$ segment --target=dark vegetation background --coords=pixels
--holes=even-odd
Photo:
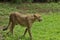
[[[25,2],[29,3],[36,2],[41,2],[39,3],[43,2],[41,3],[48,2],[59,2],[60,0],[0,0],[0,2],[7,2],[18,3],[25,3]]]

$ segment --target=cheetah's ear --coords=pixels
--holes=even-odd
[[[39,15],[35,14],[34,13],[34,17],[37,17]]]

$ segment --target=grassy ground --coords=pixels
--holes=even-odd
[[[32,32],[33,40],[60,40],[60,13],[59,15],[60,11],[59,13],[60,8],[59,10],[60,6],[59,3],[55,3],[45,4],[47,3],[43,4],[36,3],[32,4],[23,4],[19,5],[18,3],[18,5],[14,4],[4,4],[0,3],[0,25],[4,25],[2,26],[6,25],[5,26],[8,24],[9,14],[10,12],[15,11],[21,12],[24,13],[40,13],[42,15],[43,21],[41,22],[35,22],[32,26],[32,31],[31,29]],[[7,36],[6,31],[2,33],[6,36],[5,37],[4,36],[5,40],[18,40],[20,36],[21,37],[23,35],[25,28],[26,27],[20,27],[19,25],[16,25],[15,29],[14,27],[14,35],[8,35]],[[21,38],[21,40],[29,40],[29,36],[27,32],[26,36]]]

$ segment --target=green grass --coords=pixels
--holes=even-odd
[[[42,14],[42,18],[43,18],[42,22],[35,22],[32,27],[32,32],[33,40],[60,40],[60,14],[49,14],[51,15]],[[16,25],[16,27],[14,29],[14,35],[12,36],[13,35],[7,36],[6,35],[6,40],[16,40],[23,35],[25,28],[26,27],[22,27],[18,25]],[[29,36],[27,32],[26,36],[21,38],[23,40],[29,40]]]
[[[55,12],[52,11],[46,12],[48,11],[45,12],[43,12],[37,11],[41,9],[41,10],[43,9],[48,9],[49,7],[50,10],[53,9],[54,10],[55,9],[59,9],[60,10],[59,8],[60,6],[58,3],[42,4],[44,5],[40,4],[25,4],[27,5],[23,4],[20,5],[12,4],[12,7],[11,4],[1,4],[0,2],[0,25],[4,25],[7,26],[8,25],[9,13],[13,11],[19,11],[23,13],[40,13],[42,16],[43,20],[40,22],[35,22],[32,26],[31,30],[32,32],[33,40],[60,40],[60,13],[59,15],[60,12],[56,11],[57,12],[53,11]],[[14,35],[10,35],[12,34],[8,35],[5,33],[8,31],[6,31],[2,33],[6,36],[4,36],[5,40],[18,40],[20,36],[21,37],[23,35],[25,28],[26,27],[21,27],[20,25],[16,25],[16,27],[14,29]],[[29,36],[27,32],[26,36],[21,38],[20,40],[29,40]],[[19,6],[19,9],[16,9],[17,6]],[[37,7],[38,10],[36,10]],[[49,5],[50,5],[51,6],[49,6]],[[53,6],[52,7],[52,5],[53,5]],[[43,11],[44,11],[45,10],[43,10]]]

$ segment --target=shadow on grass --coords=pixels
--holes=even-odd
[[[22,36],[21,38],[20,36],[18,40],[31,40],[29,39],[31,38],[27,37]]]

